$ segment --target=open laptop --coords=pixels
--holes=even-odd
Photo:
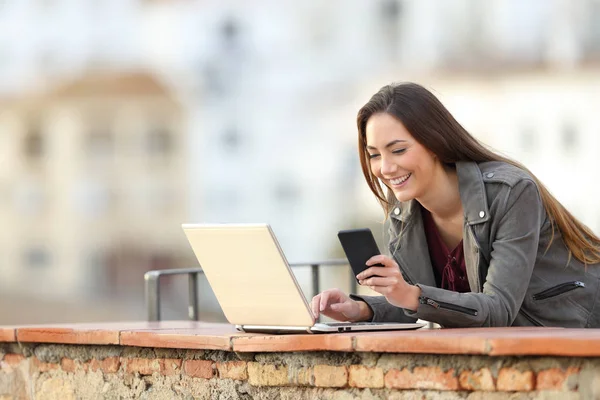
[[[321,333],[355,331],[416,329],[422,327],[423,323],[373,323],[367,322],[349,323],[316,323],[310,306],[303,294],[269,224],[182,224],[183,229],[206,277],[228,321],[242,331],[249,332],[294,333]]]

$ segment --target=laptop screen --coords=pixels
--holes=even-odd
[[[313,326],[314,320],[310,308],[268,224],[223,224],[219,225],[186,224],[182,226],[195,255],[227,319],[231,324],[246,325]]]

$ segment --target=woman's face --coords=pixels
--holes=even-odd
[[[434,178],[442,167],[433,153],[416,141],[399,120],[387,113],[379,113],[371,116],[366,125],[366,142],[371,171],[384,184],[393,191],[396,198],[400,201],[405,201],[422,198],[432,186]]]

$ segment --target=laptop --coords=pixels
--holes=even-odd
[[[196,257],[228,321],[243,332],[296,333],[321,333],[358,331],[418,329],[425,325],[421,323],[393,323],[349,322],[317,323],[309,303],[304,296],[270,226],[266,224],[183,224],[182,227]]]

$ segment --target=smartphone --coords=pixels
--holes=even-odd
[[[338,232],[338,237],[340,242],[349,262],[350,266],[353,271],[355,276],[369,267],[365,263],[373,256],[381,254],[372,233],[370,229],[366,228],[358,229],[343,230]],[[379,266],[384,266],[380,264],[375,264]]]

